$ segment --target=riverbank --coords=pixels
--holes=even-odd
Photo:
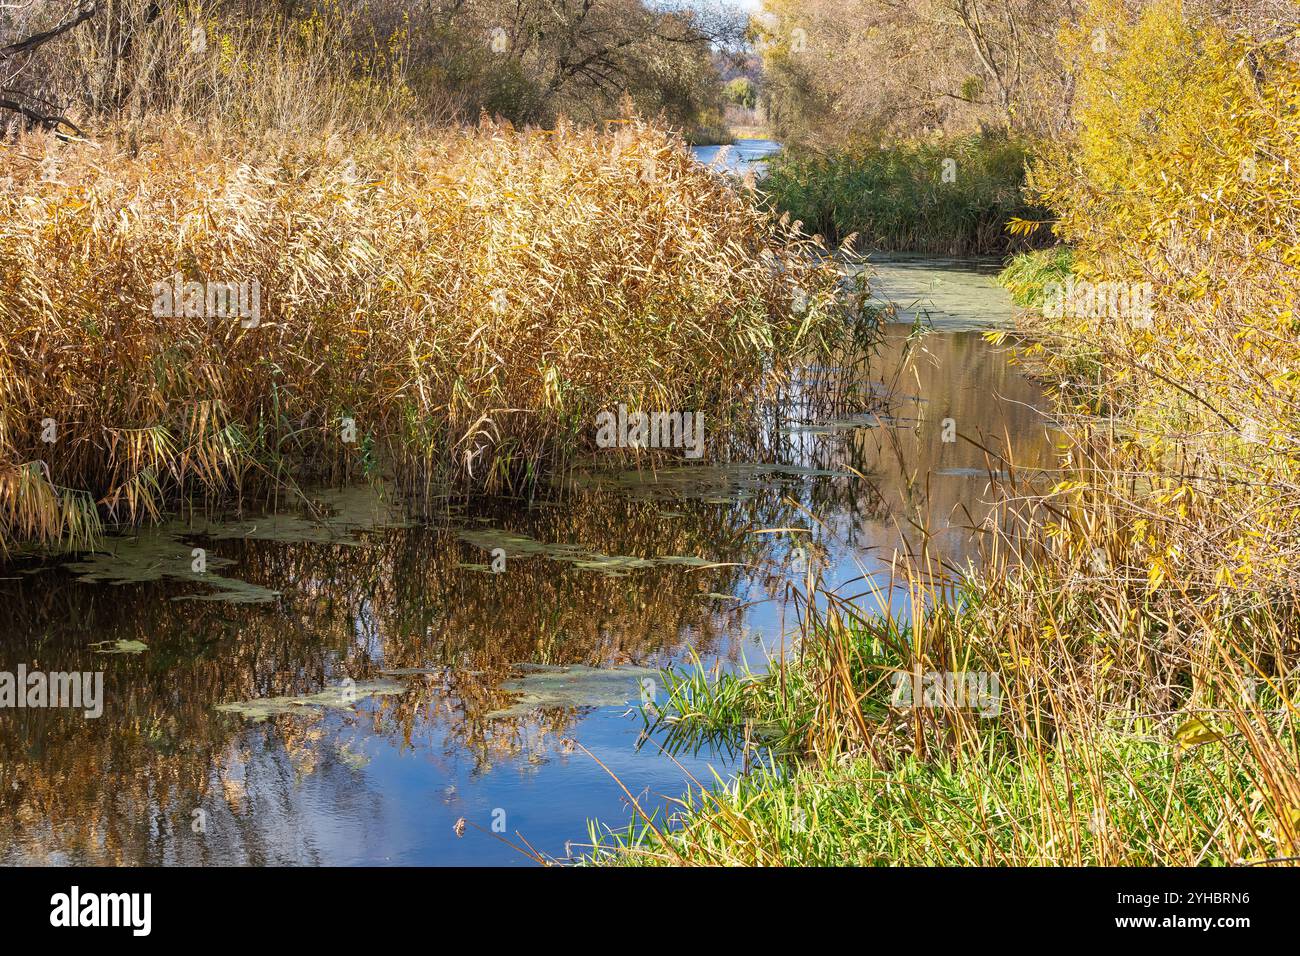
[[[694,795],[682,813],[595,836],[595,861],[606,863],[1109,865],[1288,865],[1300,849],[1300,780],[1296,717],[1300,593],[1296,579],[1294,307],[1297,297],[1296,142],[1296,68],[1281,42],[1254,42],[1159,2],[1133,16],[1080,23],[1069,48],[1091,52],[1079,77],[1074,136],[1040,148],[1031,168],[1034,199],[1049,205],[1071,254],[1018,263],[1009,278],[1036,311],[1025,316],[1023,354],[1049,382],[1062,445],[1057,472],[1031,481],[1003,461],[999,520],[985,523],[985,553],[973,568],[944,568],[926,559],[897,562],[900,599],[877,584],[879,599],[844,600],[811,584],[795,649],[763,677],[675,678],[669,703],[646,714],[653,742],[681,750],[705,741],[753,747],[773,768]]]

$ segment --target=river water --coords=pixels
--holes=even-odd
[[[743,173],[751,170],[758,176],[766,169],[766,160],[778,152],[780,148],[779,143],[765,139],[739,139],[734,143],[721,146],[714,145],[694,147],[692,151],[698,161],[719,170],[734,173]]]
[[[530,861],[500,837],[559,859],[583,850],[590,820],[618,826],[632,818],[626,797],[596,757],[650,809],[686,790],[688,773],[705,782],[737,772],[729,755],[707,752],[672,760],[639,741],[638,698],[657,692],[658,668],[689,665],[763,668],[789,637],[789,587],[802,579],[799,560],[814,559],[828,581],[855,593],[925,526],[934,552],[957,564],[978,554],[977,527],[993,497],[987,457],[970,443],[942,441],[942,420],[992,445],[1010,442],[1017,463],[1046,466],[1052,451],[1038,393],[979,332],[1010,323],[1011,305],[991,280],[992,263],[894,257],[874,263],[873,285],[898,308],[881,354],[861,383],[891,397],[875,414],[782,424],[783,441],[760,460],[673,465],[652,474],[591,470],[564,493],[543,499],[455,505],[438,521],[415,526],[373,489],[321,493],[317,518],[275,516],[214,523],[196,517],[110,541],[103,553],[0,568],[0,670],[103,671],[103,716],[50,708],[0,710],[0,862],[165,864],[521,864]],[[822,520],[811,536],[754,532],[811,524],[796,502]],[[502,573],[492,571],[494,547],[506,555]],[[918,316],[934,331],[913,334]],[[207,569],[194,570],[199,547]]]

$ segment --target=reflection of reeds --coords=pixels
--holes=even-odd
[[[679,653],[685,642],[716,654],[733,625],[704,594],[734,589],[742,568],[655,568],[615,578],[540,558],[510,560],[506,573],[494,575],[461,567],[481,559],[450,530],[406,529],[359,533],[364,546],[226,539],[203,542],[211,554],[235,559],[228,573],[283,592],[277,604],[247,606],[167,599],[204,588],[190,583],[131,584],[113,588],[49,580],[55,570],[1,584],[10,614],[3,633],[7,662],[27,661],[51,670],[105,669],[106,713],[95,722],[56,709],[8,711],[0,730],[0,803],[10,860],[63,852],[88,861],[138,863],[169,855],[199,861],[210,851],[225,859],[274,861],[273,821],[297,811],[292,789],[302,776],[326,777],[326,786],[348,786],[336,747],[340,720],[440,760],[468,761],[480,774],[502,765],[521,767],[566,754],[576,714],[569,708],[543,709],[525,717],[489,718],[511,700],[499,687],[517,662],[590,665],[653,661]],[[780,515],[779,499],[728,509],[682,506],[670,521],[656,504],[590,494],[559,507],[482,515],[548,541],[572,542],[630,555],[726,553],[759,564],[768,544],[745,533],[753,524]],[[252,726],[213,709],[220,702],[317,691],[346,677],[366,681],[383,668],[425,668],[429,674],[404,677],[409,693],[365,704],[357,714],[310,712]],[[139,656],[95,656],[86,650],[91,641],[142,640],[149,649]],[[206,806],[213,829],[205,838],[190,832],[190,812]],[[166,819],[171,832],[152,836],[158,818]]]
[[[233,135],[168,133],[131,151],[108,142],[63,147],[45,164],[50,144],[33,136],[14,147],[0,202],[0,541],[85,541],[99,521],[149,519],[182,494],[229,498],[313,476],[334,480],[387,470],[424,492],[450,479],[491,491],[520,487],[566,452],[594,444],[594,414],[621,401],[639,409],[704,410],[715,434],[737,406],[749,405],[780,362],[825,343],[837,273],[725,181],[694,163],[679,141],[634,120],[609,133],[482,128],[416,136],[249,141]],[[260,282],[262,316],[255,328],[230,319],[155,317],[151,287],[179,275],[188,282]],[[343,438],[343,418],[355,421],[355,442]],[[53,421],[58,437],[42,440],[45,419]]]

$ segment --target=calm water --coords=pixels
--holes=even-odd
[[[656,693],[657,669],[702,659],[706,666],[763,668],[788,638],[788,593],[806,556],[851,594],[929,527],[934,551],[957,564],[978,554],[977,526],[992,496],[985,456],[967,443],[940,441],[941,420],[997,445],[1010,438],[1018,463],[1048,465],[1052,441],[1037,410],[1041,397],[977,331],[1009,322],[1010,304],[991,281],[989,264],[903,258],[876,263],[876,284],[898,307],[881,356],[861,384],[893,398],[876,413],[838,419],[777,421],[778,440],[762,460],[670,466],[652,474],[591,470],[551,501],[481,503],[416,526],[374,490],[321,494],[315,519],[289,516],[175,523],[108,544],[105,554],[0,569],[0,670],[103,671],[105,703],[98,720],[60,709],[0,709],[0,863],[530,864],[490,831],[559,859],[582,849],[591,819],[619,826],[632,818],[625,796],[589,752],[622,779],[649,810],[684,792],[687,772],[704,781],[736,772],[725,755],[706,752],[676,763],[637,740],[643,725],[633,706],[643,693]],[[792,501],[809,508],[825,523],[811,538],[754,531],[810,524]],[[908,336],[918,314],[933,322],[934,333]],[[494,547],[506,554],[502,573],[491,570]],[[194,548],[205,550],[206,571],[194,571]]]
[[[739,139],[735,143],[722,146],[698,146],[692,148],[692,153],[700,162],[723,171],[740,174],[751,171],[760,176],[766,167],[765,160],[780,151],[780,144],[774,141],[763,139]]]

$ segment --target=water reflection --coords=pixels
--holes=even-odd
[[[695,158],[706,165],[739,175],[752,171],[756,175],[761,175],[767,168],[767,160],[781,150],[780,144],[774,141],[763,139],[738,139],[734,143],[721,146],[716,145],[692,147],[691,151]]]
[[[698,655],[710,664],[759,666],[782,642],[783,600],[796,573],[793,547],[802,542],[838,583],[887,567],[894,552],[924,543],[954,563],[976,555],[998,463],[968,440],[943,441],[944,420],[989,449],[1013,448],[1018,468],[1051,464],[1051,439],[1037,410],[1038,392],[973,331],[916,336],[902,324],[888,327],[883,353],[859,383],[861,393],[889,397],[876,408],[771,416],[763,455],[744,461],[667,465],[651,471],[582,473],[548,501],[478,503],[416,527],[390,507],[367,513],[350,497],[324,496],[333,524],[289,517],[169,526],[122,543],[112,560],[24,565],[3,571],[0,669],[104,670],[105,712],[97,721],[60,709],[0,710],[0,862],[172,863],[529,863],[509,847],[473,827],[456,836],[461,817],[562,858],[568,841],[585,842],[588,818],[618,822],[630,816],[621,791],[581,748],[588,748],[654,807],[684,790],[683,770],[650,747],[636,749],[641,723],[607,680],[583,704],[580,682],[558,697],[520,698],[521,662],[579,681],[585,667],[626,667],[625,700],[635,702],[642,672]],[[324,707],[305,704],[257,723],[217,705],[355,686],[374,680],[398,681],[403,691]],[[705,753],[683,761],[698,778],[728,766],[720,755]],[[217,585],[189,567],[192,547],[205,547]],[[92,643],[139,641],[140,653],[100,655]],[[813,526],[809,540],[762,529]],[[491,573],[491,548],[505,549],[506,572]]]

